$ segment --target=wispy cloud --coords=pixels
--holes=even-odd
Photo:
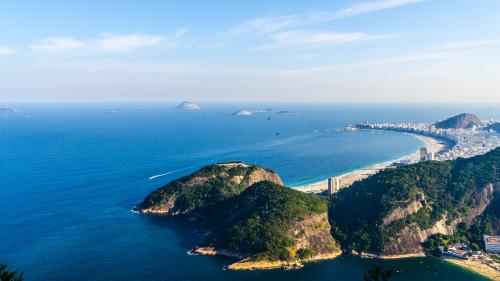
[[[372,59],[352,64],[350,65],[354,67],[365,66],[382,64],[401,63],[421,61],[429,61],[444,60],[459,59],[464,57],[468,54],[464,52],[425,52],[423,53],[419,53],[400,56],[391,57],[376,59]]]
[[[428,0],[380,0],[382,1],[369,2],[357,4],[339,11],[334,14],[332,18],[334,19],[350,17],[359,15],[388,9],[427,1]]]
[[[338,19],[351,17],[364,14],[398,7],[422,2],[429,1],[427,0],[378,0],[380,1],[366,2],[347,7],[338,11],[329,11],[305,13],[301,13],[285,15],[266,17],[255,18],[242,23],[230,29],[223,34],[233,36],[254,32],[260,34],[275,32],[289,28],[330,21]]]
[[[500,44],[500,39],[492,39],[488,40],[470,40],[460,41],[450,42],[442,44],[435,46],[436,49],[453,49],[468,48],[482,46],[487,45],[491,45]]]
[[[171,47],[177,45],[180,39],[187,31],[187,29],[180,29],[173,34],[168,36],[153,35],[145,34],[104,34],[94,38],[84,39],[80,39],[69,37],[51,37],[40,40],[31,46],[34,51],[43,52],[50,52],[73,51],[78,50],[110,53],[131,52],[141,48],[155,45],[162,43],[166,46]]]
[[[85,47],[85,43],[81,41],[68,37],[48,37],[50,38],[45,38],[32,45],[31,48],[36,51],[45,51],[49,52],[66,51],[70,50],[81,49]]]
[[[163,37],[159,36],[149,35],[132,34],[126,35],[116,35],[111,34],[107,35],[104,35],[90,42],[90,48],[94,48],[99,51],[106,52],[126,52],[133,51],[140,48],[155,45],[162,41]]]
[[[288,47],[295,46],[306,45],[310,46],[314,45],[327,44],[344,43],[361,41],[378,40],[398,37],[400,35],[394,34],[374,35],[370,35],[358,32],[350,33],[339,33],[322,31],[300,30],[293,30],[291,31],[281,32],[273,35],[273,41],[268,44],[260,46],[259,49],[267,49]]]
[[[17,52],[16,51],[14,48],[8,47],[0,47],[0,56],[13,54]]]
[[[468,53],[462,52],[424,52],[422,53],[417,53],[399,56],[380,58],[370,59],[349,64],[340,64],[326,65],[315,67],[291,70],[283,70],[279,72],[282,75],[300,75],[309,73],[326,72],[337,70],[344,70],[351,68],[367,67],[371,66],[389,64],[396,64],[418,62],[423,61],[427,62],[438,61],[451,61],[467,57]]]

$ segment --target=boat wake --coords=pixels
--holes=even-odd
[[[200,255],[196,253],[192,250],[190,250],[186,252],[188,253],[186,254],[194,256]]]
[[[151,180],[161,177],[172,174],[178,172],[191,168],[193,167],[186,167],[184,168],[183,168],[175,170],[160,174],[149,177],[148,180]]]

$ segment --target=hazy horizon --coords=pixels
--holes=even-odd
[[[92,1],[81,2],[47,1],[29,1],[0,2],[0,102],[179,102],[183,101],[225,103],[251,102],[256,103],[404,103],[500,103],[500,66],[499,1],[408,0],[300,1],[254,1],[246,3],[191,1],[178,2]]]

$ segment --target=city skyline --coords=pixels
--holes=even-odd
[[[31,1],[4,2],[0,4],[0,101],[8,102],[25,101],[98,101],[173,101],[191,100],[197,102],[423,102],[500,102],[499,87],[500,34],[497,27],[500,21],[496,16],[500,3],[488,1],[380,0],[353,1],[277,2],[227,3],[220,1],[207,3],[200,1],[139,4],[133,1],[72,3],[61,1],[49,1],[42,3]]]

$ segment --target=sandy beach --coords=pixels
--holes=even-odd
[[[477,260],[464,260],[449,258],[442,258],[446,261],[476,273],[480,274],[493,280],[498,281],[500,280],[500,272],[489,266]]]
[[[366,178],[371,175],[375,174],[381,170],[391,167],[392,163],[400,160],[407,159],[413,161],[418,161],[419,157],[419,150],[413,154],[409,156],[374,165],[366,168],[361,169],[342,175],[331,175],[341,178],[341,187],[347,187],[355,182]],[[414,134],[413,135],[426,143],[425,148],[427,146],[428,152],[432,152],[435,154],[441,151],[448,149],[448,144],[441,140],[431,137]],[[318,193],[327,190],[328,186],[327,179],[323,181],[306,185],[293,187],[294,189],[305,192],[309,192]]]

